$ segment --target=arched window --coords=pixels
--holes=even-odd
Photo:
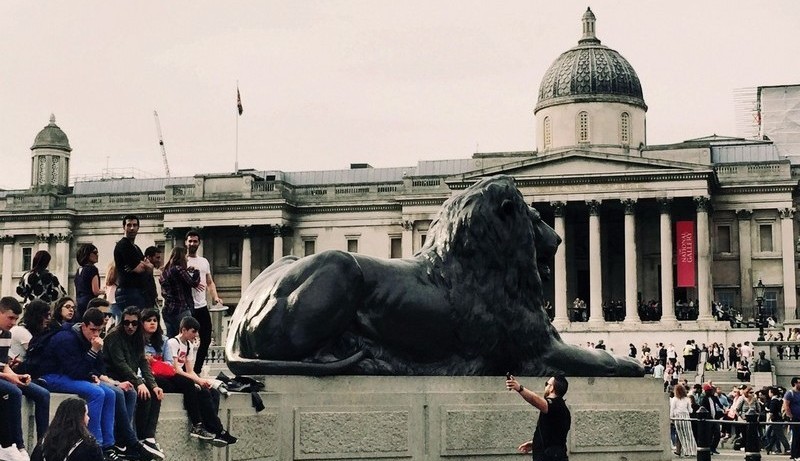
[[[544,148],[549,149],[552,145],[552,134],[551,121],[549,116],[544,118],[543,126],[544,136]]]
[[[630,141],[630,115],[626,112],[622,112],[620,119],[620,142],[624,145],[628,145]]]
[[[578,113],[578,134],[577,132],[578,143],[585,143],[589,142],[589,117],[588,112],[584,111]]]

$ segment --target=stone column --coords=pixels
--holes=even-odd
[[[784,299],[784,311],[785,319],[792,320],[796,319],[797,298],[796,294],[795,261],[794,255],[795,251],[793,233],[793,219],[794,209],[787,208],[780,210],[781,222],[782,250],[783,283]]]
[[[711,302],[713,295],[711,291],[712,284],[711,275],[711,262],[710,239],[708,212],[710,204],[710,198],[705,196],[693,197],[696,204],[697,226],[697,278],[699,310],[698,320],[703,321],[709,321],[713,319],[711,307]]]
[[[672,199],[659,199],[660,215],[661,286],[662,323],[676,323],[674,296],[673,259],[672,222],[670,214]]]
[[[45,250],[49,252],[49,248],[50,234],[38,234],[37,237],[37,251]],[[25,270],[29,270],[31,268],[25,268]]]
[[[742,306],[750,306],[754,305],[753,292],[752,259],[751,219],[753,214],[751,210],[739,210],[736,212],[738,223],[739,239],[739,254],[741,303]]]
[[[164,228],[163,233],[165,238],[164,243],[164,261],[167,262],[175,245],[174,238],[175,234],[174,229],[170,228]]]
[[[567,289],[566,239],[565,216],[564,216],[566,204],[565,202],[552,202],[551,205],[554,210],[554,231],[561,237],[562,242],[557,249],[554,259],[554,305],[555,313],[553,324],[556,328],[561,328],[566,327],[569,323]]]
[[[278,225],[272,225],[273,235],[273,263],[283,257],[283,233],[282,226]]]
[[[402,223],[403,230],[401,239],[402,245],[402,258],[409,258],[413,256],[413,233],[414,221],[410,220],[404,220]]]
[[[243,295],[251,280],[251,247],[250,226],[239,226],[242,230],[242,246],[240,262],[241,264],[241,294]]]
[[[589,260],[590,282],[590,313],[589,322],[595,324],[603,322],[602,301],[603,303],[602,276],[601,231],[599,214],[601,202],[593,200],[586,202],[589,208]]]
[[[0,287],[0,296],[17,296],[13,289],[12,281],[13,273],[13,251],[14,237],[10,235],[0,236],[0,244],[2,244],[2,281]]]
[[[625,248],[625,306],[626,311],[624,324],[636,324],[641,322],[638,313],[638,258],[636,240],[636,217],[635,215],[636,199],[627,199],[622,201],[624,208],[624,226]]]
[[[56,240],[55,257],[55,268],[54,272],[64,290],[69,293],[72,286],[69,280],[70,243],[72,237],[71,233],[67,233],[63,234],[59,234],[55,236]],[[53,267],[52,262],[51,263],[51,267]]]

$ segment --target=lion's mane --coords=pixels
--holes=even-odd
[[[537,352],[530,347],[544,347],[558,335],[552,327],[542,306],[542,282],[537,263],[537,233],[535,227],[539,218],[538,212],[527,205],[509,176],[499,176],[484,180],[446,201],[438,217],[432,222],[425,245],[416,256],[427,259],[429,275],[441,286],[446,288],[453,308],[452,319],[458,324],[466,355],[494,360],[494,365],[483,364],[505,370],[503,363],[510,365]]]

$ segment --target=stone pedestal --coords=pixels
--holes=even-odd
[[[162,406],[157,437],[169,459],[204,460],[324,460],[403,459],[424,461],[437,460],[504,460],[522,458],[516,454],[516,446],[532,437],[538,412],[515,393],[505,390],[504,377],[331,377],[267,376],[265,392],[260,395],[267,409],[258,413],[252,408],[250,394],[234,394],[222,400],[220,418],[240,442],[226,448],[214,448],[189,437],[188,420],[179,395],[169,394]],[[566,400],[572,414],[572,427],[568,441],[570,461],[670,460],[668,402],[661,388],[661,381],[648,378],[571,378]],[[525,387],[538,390],[544,387],[544,377],[518,377]],[[33,425],[32,408],[25,407],[28,435]],[[53,394],[51,406],[52,413],[64,396]]]

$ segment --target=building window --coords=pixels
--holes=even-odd
[[[544,118],[543,126],[544,146],[545,149],[549,149],[552,145],[552,134],[551,121],[549,116]]]
[[[585,143],[589,142],[589,119],[588,112],[583,111],[578,114],[578,143]]]
[[[765,315],[777,320],[778,296],[778,290],[774,290],[766,289],[764,295],[764,299],[763,306]]]
[[[357,253],[358,251],[358,240],[356,239],[348,239],[347,242],[347,251],[353,253]]]
[[[773,247],[772,224],[763,224],[759,225],[760,245],[760,252],[773,252]]]
[[[734,289],[717,289],[715,296],[717,302],[723,310],[727,312],[730,308],[735,306],[736,292]]]
[[[309,256],[315,254],[315,240],[311,239],[307,240],[303,240],[304,247],[304,256]]]
[[[229,242],[228,263],[228,267],[240,267],[240,247],[239,242]]]
[[[718,253],[730,253],[731,251],[730,237],[731,231],[731,225],[721,225],[717,227],[717,237],[716,241]]]
[[[402,258],[402,237],[391,237],[390,242],[390,258]]]
[[[421,233],[420,236],[420,248],[423,248],[425,245],[427,239],[427,235],[425,233]]]
[[[22,247],[22,252],[21,265],[22,263],[21,271],[26,271],[31,269],[32,257],[32,247]]]
[[[621,143],[625,145],[629,144],[630,140],[630,115],[626,112],[622,112],[620,120],[620,139]]]

